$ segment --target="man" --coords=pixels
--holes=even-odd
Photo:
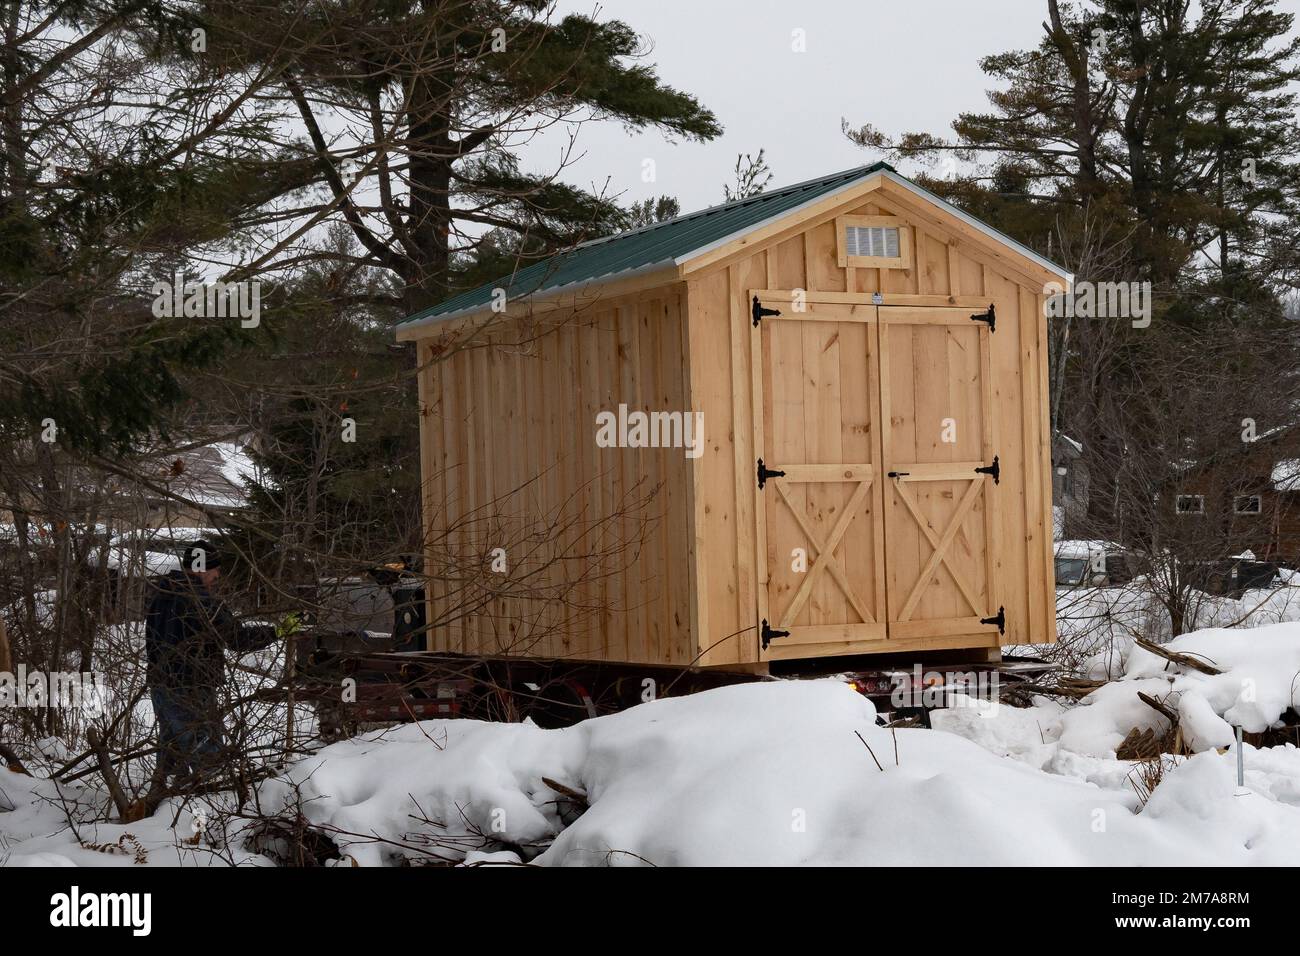
[[[146,614],[147,680],[157,721],[159,750],[154,785],[160,790],[171,773],[197,773],[215,763],[222,747],[223,730],[217,694],[225,679],[225,652],[229,649],[241,654],[264,647],[276,640],[278,629],[268,625],[242,625],[212,592],[221,576],[221,556],[211,543],[202,539],[185,548],[180,568],[160,578],[152,588]]]

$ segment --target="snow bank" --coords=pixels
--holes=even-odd
[[[1281,786],[1246,803],[1233,796],[1231,761],[1213,753],[1172,771],[1160,788],[1171,792],[1138,814],[1136,794],[1119,784],[1109,789],[1005,759],[956,734],[916,729],[891,732],[875,725],[871,703],[836,681],[755,683],[651,703],[562,730],[464,721],[431,721],[331,746],[263,787],[263,802],[297,805],[363,866],[421,857],[428,851],[478,864],[524,859],[541,864],[770,865],[1098,865],[1300,862],[1300,813],[1293,791]],[[992,721],[1018,721],[1019,731],[1002,726],[1006,738],[1023,742],[1029,729],[1045,751],[1061,748],[1036,725],[1040,715],[1003,707]],[[543,778],[586,793],[591,807],[576,818]],[[960,718],[971,723],[987,720],[971,707]],[[1215,833],[1203,833],[1206,818],[1215,820]]]
[[[1100,687],[1067,711],[1050,713],[1050,719],[1059,723],[1059,744],[1064,751],[1089,757],[1110,757],[1131,729],[1152,729],[1160,735],[1169,729],[1169,721],[1138,697],[1139,692],[1159,700],[1178,714],[1184,743],[1192,753],[1226,747],[1234,743],[1236,726],[1251,734],[1282,726],[1287,709],[1300,709],[1300,623],[1292,622],[1261,627],[1228,629],[1212,628],[1186,634],[1163,645],[1171,651],[1192,655],[1223,672],[1210,676],[1135,646],[1130,648],[1122,677]],[[966,725],[944,716],[955,732],[968,733]],[[986,743],[988,733],[974,738]],[[1029,712],[1043,716],[1038,707]]]
[[[1218,675],[1207,675],[1186,667],[1174,667],[1166,659],[1136,647],[1130,655],[1125,677],[1131,679],[1160,676],[1170,681],[1169,692],[1179,696],[1194,695],[1205,700],[1212,712],[1233,726],[1241,726],[1246,732],[1257,733],[1279,725],[1283,712],[1300,704],[1300,623],[1292,622],[1263,627],[1238,629],[1211,628],[1183,635],[1165,645],[1169,650],[1192,655],[1224,672]]]

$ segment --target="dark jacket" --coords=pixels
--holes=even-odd
[[[184,691],[211,691],[225,680],[225,651],[244,653],[267,646],[276,639],[275,628],[268,625],[241,625],[225,604],[212,596],[197,577],[178,569],[162,577],[152,585],[146,613],[146,651],[148,663],[147,681],[150,687]]]

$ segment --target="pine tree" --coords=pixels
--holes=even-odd
[[[227,239],[236,220],[274,195],[295,170],[276,169],[273,189],[261,159],[274,152],[272,131],[264,115],[223,113],[225,105],[256,90],[256,82],[214,88],[215,76],[192,54],[192,21],[164,2],[31,2],[0,2],[5,29],[0,48],[4,80],[0,113],[0,437],[31,441],[44,430],[62,447],[95,452],[126,451],[161,424],[168,410],[185,396],[185,371],[209,366],[248,335],[237,322],[160,317],[151,310],[153,280],[167,278],[192,255]],[[159,50],[166,50],[174,65],[157,69]]]
[[[626,223],[624,212],[614,200],[558,181],[556,169],[542,175],[523,169],[514,150],[541,129],[608,120],[636,129],[656,127],[676,136],[709,140],[721,131],[716,119],[692,97],[660,82],[651,66],[636,61],[644,52],[636,32],[622,22],[572,14],[555,21],[547,0],[451,0],[436,5],[410,0],[203,3],[200,14],[211,30],[212,48],[232,70],[274,72],[304,132],[300,156],[311,158],[324,193],[301,203],[296,212],[315,221],[345,220],[363,251],[350,267],[375,266],[393,273],[398,287],[394,305],[407,315],[441,301],[451,289],[457,250],[471,246],[485,229],[503,229],[551,251],[612,231]],[[277,251],[288,258],[295,250],[288,243]]]
[[[1129,251],[1136,276],[1168,289],[1212,242],[1220,272],[1228,267],[1229,249],[1258,261],[1295,245],[1277,234],[1278,217],[1295,222],[1300,200],[1300,129],[1291,85],[1300,79],[1300,39],[1288,37],[1294,17],[1279,11],[1275,0],[1206,0],[1194,7],[1185,0],[1093,0],[1074,6],[1048,0],[1044,35],[1036,49],[985,56],[980,65],[999,87],[989,94],[992,111],[961,114],[954,123],[954,141],[916,132],[891,140],[870,126],[848,131],[859,144],[925,160],[947,152],[984,163],[984,173],[936,188],[967,200],[984,191],[983,201],[1006,214],[998,222],[1036,248],[1044,249],[1043,223],[1060,217],[1077,222],[1082,208],[1133,228]]]
[[[1274,425],[1293,419],[1297,385],[1276,370],[1294,365],[1300,344],[1280,302],[1300,261],[1300,133],[1293,85],[1300,76],[1300,41],[1289,36],[1294,19],[1268,0],[1087,0],[1076,4],[1047,0],[1042,39],[1035,48],[986,56],[980,65],[996,85],[987,111],[964,113],[953,122],[954,139],[913,132],[893,140],[870,126],[845,130],[860,145],[928,163],[943,155],[966,161],[966,173],[927,184],[1092,282],[1146,280],[1158,295],[1153,327],[1136,329],[1123,317],[1051,321],[1053,425],[1082,442],[1091,482],[1089,527],[1072,530],[1087,536],[1128,535],[1151,541],[1166,530],[1134,504],[1159,497],[1159,482],[1175,482],[1182,463],[1236,441],[1244,417]],[[1186,401],[1185,390],[1193,383],[1220,383],[1210,419],[1205,404]]]

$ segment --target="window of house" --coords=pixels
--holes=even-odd
[[[837,217],[838,258],[840,267],[909,269],[912,264],[912,248],[911,229],[899,217],[885,216],[862,216],[855,215]]]
[[[1204,514],[1204,495],[1177,495],[1176,508],[1178,514]]]
[[[1261,499],[1259,495],[1248,495],[1234,497],[1234,514],[1243,515],[1251,515],[1260,514],[1262,510],[1261,503]]]

